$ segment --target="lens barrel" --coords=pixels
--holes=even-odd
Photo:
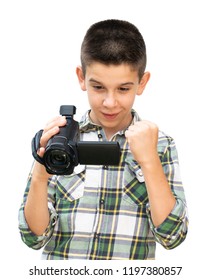
[[[53,145],[51,145],[49,149],[47,149],[44,155],[44,161],[47,172],[50,174],[64,175],[68,175],[72,174],[75,165],[77,165],[77,157],[75,153],[75,148],[70,146],[69,145],[64,147]]]

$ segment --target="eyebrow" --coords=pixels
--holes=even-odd
[[[132,82],[128,82],[120,84],[120,86],[133,85],[135,84]],[[92,78],[90,78],[89,82],[99,83],[100,84],[104,84],[102,83],[101,82],[96,80]]]

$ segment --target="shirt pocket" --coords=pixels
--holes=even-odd
[[[59,176],[57,183],[56,196],[56,200],[64,200],[67,202],[74,202],[74,201],[79,199],[83,196],[85,184],[85,166],[79,165],[74,168],[74,172],[70,175]]]
[[[124,177],[123,181],[124,185],[123,188],[123,200],[129,204],[132,205],[139,206],[147,203],[148,201],[148,196],[145,183],[144,177],[141,168],[137,163],[136,161],[132,160],[126,160],[126,162],[124,172]]]

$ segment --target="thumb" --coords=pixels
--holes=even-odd
[[[43,157],[45,152],[45,148],[44,147],[40,147],[37,153],[41,158]]]

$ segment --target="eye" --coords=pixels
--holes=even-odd
[[[104,87],[100,85],[93,85],[93,88],[96,90],[100,90],[104,89]]]
[[[123,92],[127,92],[131,89],[127,87],[121,87],[120,86],[119,91],[125,93]]]

